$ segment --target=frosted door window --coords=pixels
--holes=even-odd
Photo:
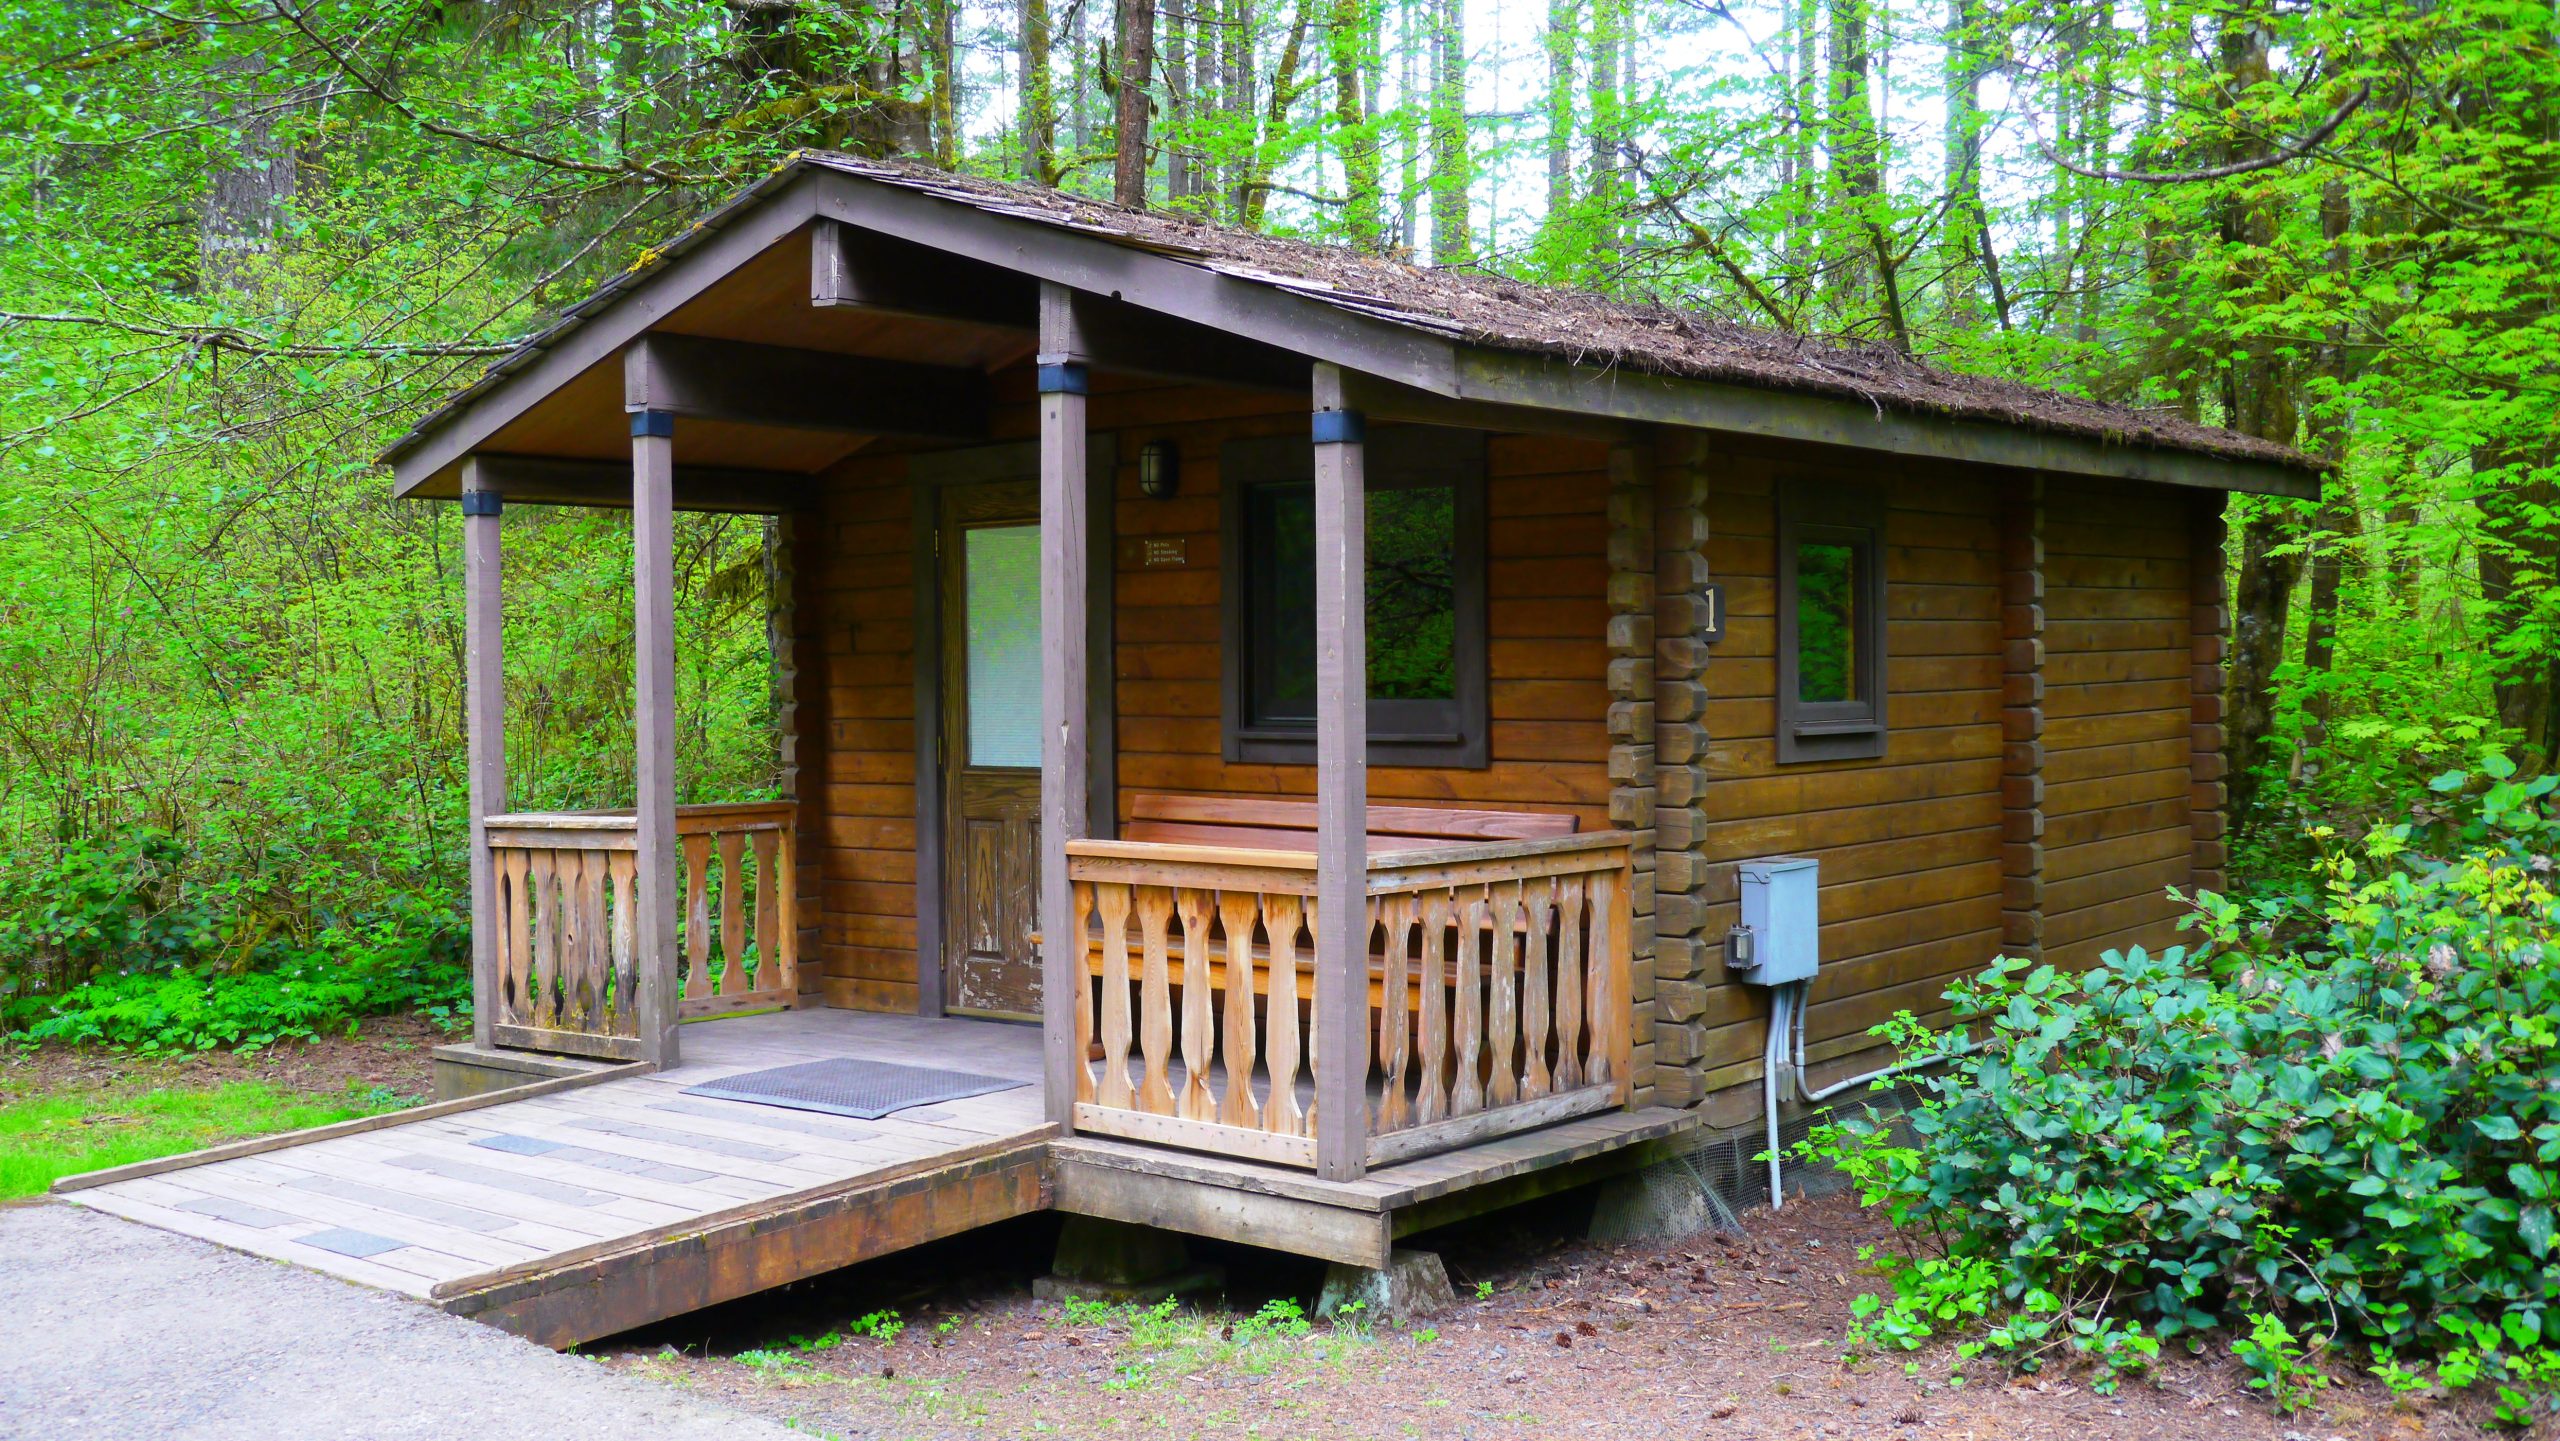
[[[970,528],[965,533],[965,571],[968,761],[971,766],[1037,768],[1041,763],[1040,533],[1037,525]]]

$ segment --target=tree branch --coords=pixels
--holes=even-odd
[[[2307,157],[2330,138],[2370,97],[2372,87],[2368,82],[2311,131],[2293,142],[2276,147],[2264,155],[2204,169],[2174,172],[2130,171],[2084,167],[2063,157],[2042,137],[2030,115],[2028,122],[2036,146],[2048,162],[2072,174],[2088,179],[2149,185],[2174,185],[2203,183],[2274,168]]]

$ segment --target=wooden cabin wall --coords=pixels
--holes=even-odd
[[[804,851],[817,857],[821,986],[829,1005],[908,1012],[917,1006],[914,729],[913,500],[903,453],[854,458],[827,473],[820,503],[799,525],[803,797],[811,798]],[[1120,819],[1136,791],[1313,796],[1314,767],[1224,762],[1220,726],[1220,449],[1231,438],[1306,434],[1308,405],[1291,397],[1095,377],[1088,426],[1117,436],[1115,678]],[[1487,443],[1491,764],[1481,770],[1380,766],[1370,772],[1371,795],[1380,801],[1570,811],[1589,829],[1608,826],[1607,453],[1597,441],[1497,435]],[[997,375],[997,441],[1032,439],[1038,418],[1027,369]],[[1138,493],[1136,459],[1143,443],[1171,439],[1181,454],[1180,493],[1160,502]],[[1149,567],[1117,539],[1180,538],[1184,564]]]
[[[1716,438],[1706,459],[1707,572],[1725,588],[1728,628],[1704,667],[1709,780],[1698,809],[1696,851],[1703,866],[1703,937],[1715,943],[1738,917],[1736,861],[1765,856],[1808,855],[1821,859],[1822,965],[1807,1020],[1808,1059],[1815,1063],[1871,1049],[1864,1031],[1897,1011],[1944,1013],[1939,997],[1949,978],[1977,968],[2000,949],[2002,896],[2002,665],[1999,480],[1978,471],[1906,461],[1887,468],[1887,751],[1881,759],[1777,764],[1775,731],[1775,488],[1797,478],[1879,479],[1877,462],[1815,450]],[[1656,1064],[1668,1097],[1675,1063],[1693,1055],[1694,1082],[1718,1125],[1756,1115],[1768,1006],[1766,988],[1727,982],[1721,963],[1709,962],[1691,987],[1664,987]]]
[[[2046,958],[2074,965],[2093,964],[2106,949],[2175,944],[2178,906],[2164,891],[2191,881],[2194,847],[2191,813],[2191,509],[2188,495],[2164,488],[2054,479],[2046,487],[2046,612],[2044,932]]]
[[[915,855],[913,497],[904,456],[858,457],[829,472],[820,504],[800,520],[803,649],[802,706],[821,712],[803,721],[802,797],[816,812],[804,813],[802,855],[819,863],[819,985],[829,1006],[911,1013],[917,1008]]]

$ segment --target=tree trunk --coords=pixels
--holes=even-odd
[[[2555,696],[2560,693],[2560,665],[2548,640],[2525,640],[2544,635],[2550,623],[2555,577],[2560,577],[2560,529],[2551,518],[2560,508],[2560,485],[2553,482],[2553,455],[2485,448],[2472,460],[2475,474],[2501,476],[2478,500],[2482,516],[2479,559],[2484,647],[2496,668],[2491,688],[2500,724],[2518,732],[2521,746],[2548,765],[2560,760],[2560,721],[2555,721]]]
[[[1474,258],[1471,222],[1472,165],[1466,111],[1466,62],[1463,0],[1433,0],[1435,74],[1431,109],[1433,261],[1440,265],[1462,264]]]
[[[1577,0],[1550,0],[1544,46],[1548,70],[1545,141],[1547,226],[1552,249],[1569,223],[1574,201],[1573,169],[1575,60],[1579,36],[1579,10]]]
[[[1352,245],[1371,252],[1378,248],[1382,231],[1379,158],[1375,135],[1370,129],[1364,86],[1364,66],[1371,43],[1364,0],[1333,0],[1333,17],[1329,32],[1335,101],[1335,134],[1346,187],[1345,226]]]
[[[1831,193],[1830,241],[1826,253],[1835,315],[1844,319],[1860,316],[1865,308],[1874,251],[1870,238],[1873,201],[1877,191],[1875,132],[1869,94],[1868,10],[1866,0],[1830,0],[1830,86],[1826,129]]]
[[[222,89],[241,112],[223,130],[233,148],[210,167],[198,222],[199,282],[205,292],[231,290],[246,284],[253,261],[271,250],[282,211],[298,189],[299,165],[292,146],[276,137],[272,115],[253,114],[269,100],[260,81],[267,66],[259,56],[251,54],[223,58],[212,67]]]
[[[1184,15],[1180,10],[1160,11],[1159,28],[1165,103],[1159,144],[1165,156],[1164,198],[1172,209],[1183,210],[1192,193],[1191,128],[1195,107],[1190,88],[1190,38]]]
[[[2349,432],[2339,408],[2352,368],[2342,309],[2339,320],[2326,329],[2320,361],[2328,402],[2310,421],[2318,452],[2339,469],[2326,486],[2309,557],[2303,662],[2305,725],[2295,751],[2291,781],[2298,788],[2316,784],[2327,750],[2335,700],[2330,684],[2334,671],[2338,610],[2348,560],[2360,557],[2361,517],[2357,499],[2344,474]],[[2346,241],[2353,228],[2352,202],[2343,180],[2332,179],[2324,186],[2319,209],[2329,278],[2343,301],[2352,261]]]
[[[1022,176],[1036,184],[1054,186],[1060,178],[1056,150],[1056,100],[1052,70],[1052,24],[1049,0],[1020,0],[1020,72],[1018,84],[1022,154]]]
[[[1148,204],[1149,147],[1156,26],[1156,0],[1118,0],[1118,51],[1115,78],[1114,143],[1115,151],[1113,199],[1118,205],[1141,210]]]
[[[1241,188],[1241,222],[1248,228],[1258,229],[1262,223],[1269,195],[1269,181],[1278,160],[1278,145],[1287,125],[1288,113],[1298,93],[1310,7],[1316,0],[1297,0],[1284,46],[1274,74],[1250,170]]]
[[[1417,254],[1420,224],[1422,109],[1418,99],[1424,92],[1424,60],[1427,50],[1427,23],[1422,0],[1399,0],[1399,80],[1396,119],[1399,145],[1398,224],[1397,254],[1410,262]]]
[[[1626,206],[1622,147],[1625,137],[1620,61],[1626,23],[1625,0],[1590,0],[1591,50],[1588,84],[1591,119],[1589,174],[1585,189],[1590,201],[1590,256],[1583,270],[1594,276],[1608,273],[1623,246],[1621,228]]]
[[[2254,822],[2259,780],[2275,712],[2274,671],[2284,658],[2292,592],[2300,573],[2299,518],[2281,502],[2256,506],[2242,529],[2241,561],[2234,597],[2228,732],[2232,824],[2238,829]],[[2226,424],[2243,433],[2289,445],[2299,438],[2298,404],[2291,364],[2275,344],[2261,337],[2248,340],[2222,371]],[[2232,267],[2234,298],[2243,305],[2265,304],[2263,267],[2246,256],[2264,253],[2275,241],[2276,218],[2260,191],[2244,184],[2230,189],[2222,205],[2221,240],[2244,258]],[[2222,30],[2221,51],[2226,83],[2236,95],[2269,81],[2269,36],[2261,25],[2233,20]],[[2242,132],[2225,147],[2231,160],[2248,160],[2264,155],[2264,142],[2253,132]]]

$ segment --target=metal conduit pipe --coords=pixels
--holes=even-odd
[[[1911,1058],[1856,1075],[1816,1090],[1806,1086],[1804,1027],[1811,981],[1807,980],[1773,990],[1768,1053],[1764,1061],[1764,1104],[1767,1128],[1772,1211],[1783,1210],[1780,1129],[1778,1110],[1780,1069],[1791,1072],[1796,1096],[1806,1105],[1818,1105],[1847,1091],[1939,1063],[1971,1049],[1970,1040],[1951,1052]]]

